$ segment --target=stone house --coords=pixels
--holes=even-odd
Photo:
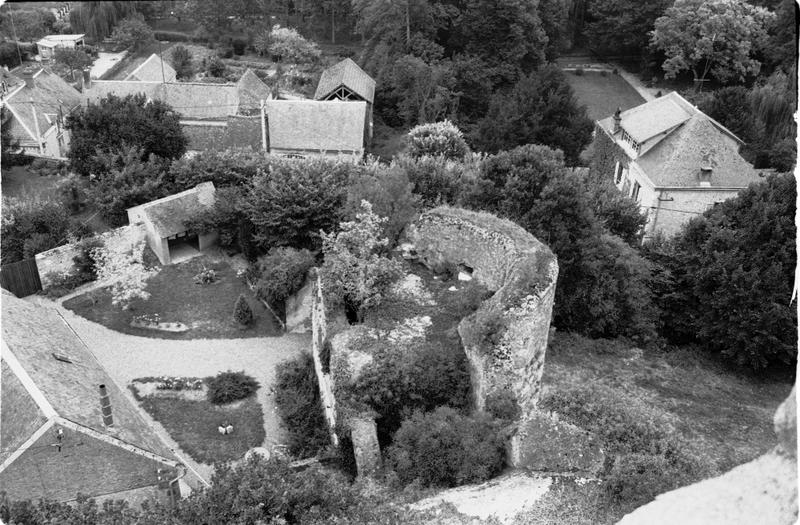
[[[65,49],[74,49],[85,44],[84,39],[85,34],[57,34],[53,35],[48,35],[36,42],[41,59],[47,61],[54,59],[56,49],[60,48]]]
[[[659,231],[668,236],[676,234],[683,224],[716,204],[733,197],[750,184],[761,180],[759,172],[738,153],[743,142],[729,130],[691,104],[677,93],[673,92],[664,96],[625,111],[620,111],[595,123],[595,162],[602,175],[609,177],[621,192],[638,202],[648,218],[644,237],[649,238]]]
[[[358,161],[364,156],[366,144],[365,124],[367,117],[367,104],[363,101],[269,100],[266,105],[267,111],[267,151],[272,154],[293,157],[306,157],[310,155],[320,155],[334,157],[343,156]]]
[[[314,97],[315,100],[325,100],[364,101],[367,105],[366,137],[371,141],[373,134],[373,107],[376,82],[350,58],[346,58],[323,71],[316,89]]]
[[[4,71],[0,76],[0,104],[8,110],[7,120],[1,124],[9,127],[12,138],[18,142],[21,152],[32,156],[64,160],[69,147],[69,132],[63,126],[67,115],[81,104],[81,94],[57,75],[46,69],[33,70],[27,69],[22,71],[21,78]]]
[[[191,231],[184,222],[197,212],[214,205],[215,189],[212,182],[204,182],[191,189],[160,199],[127,209],[128,217],[130,225],[142,224],[145,230],[146,242],[164,266],[198,254],[215,243],[218,237],[216,232],[201,232]]]
[[[5,492],[10,500],[49,499],[61,502],[74,501],[78,493],[99,499],[127,499],[131,504],[154,498],[165,503],[180,496],[179,480],[185,473],[184,467],[107,373],[57,310],[19,299],[2,290],[2,352],[0,359],[0,490]]]

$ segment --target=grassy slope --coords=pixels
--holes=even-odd
[[[605,77],[597,72],[586,72],[582,75],[577,75],[569,70],[565,75],[568,82],[573,89],[580,103],[586,105],[589,119],[596,120],[611,116],[617,108],[621,107],[623,111],[644,103],[645,101],[638,92],[619,75],[609,74]]]

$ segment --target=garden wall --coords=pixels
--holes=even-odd
[[[472,269],[472,276],[496,293],[481,305],[476,313],[463,319],[458,328],[469,362],[475,410],[484,410],[488,399],[510,399],[517,405],[520,415],[513,430],[510,445],[510,461],[515,467],[520,464],[520,450],[528,445],[528,438],[523,430],[529,416],[533,415],[540,393],[540,384],[548,338],[558,270],[556,258],[549,248],[517,225],[488,214],[447,207],[440,207],[423,214],[413,226],[409,227],[406,234],[421,262],[434,269],[456,264]]]
[[[311,316],[312,320],[312,352],[324,413],[331,432],[331,438],[334,446],[338,446],[338,438],[334,430],[336,426],[336,404],[333,392],[331,373],[323,371],[322,360],[322,351],[328,336],[327,316],[323,294],[321,276],[317,270],[313,269],[314,286],[312,296]]]
[[[71,272],[74,268],[73,258],[80,253],[80,242],[73,242],[35,255],[35,257],[43,289],[47,289],[52,283],[51,274],[62,274]],[[127,225],[92,237],[101,240],[106,248],[112,252],[124,252],[130,250],[145,239],[145,232],[141,227],[134,225]]]

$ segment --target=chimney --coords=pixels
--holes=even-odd
[[[104,425],[109,428],[113,428],[114,424],[112,414],[110,398],[109,398],[105,384],[99,385],[100,395],[100,402],[102,414],[103,422]]]
[[[25,68],[22,72],[22,79],[25,81],[26,87],[31,88],[31,89],[35,87],[33,75],[35,74],[32,68]]]
[[[613,117],[614,124],[613,131],[614,134],[618,133],[621,129],[621,107],[618,107]]]
[[[91,78],[91,69],[84,69],[82,72],[81,84],[82,88],[82,92],[84,92],[88,89],[91,89],[92,85]]]
[[[711,179],[713,168],[709,166],[705,166],[700,168],[699,179],[699,185],[705,187],[711,186]]]

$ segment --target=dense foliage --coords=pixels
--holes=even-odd
[[[446,121],[419,125],[411,129],[408,133],[408,154],[413,158],[418,158],[424,156],[441,156],[449,160],[461,160],[470,151],[461,131],[451,121]]]
[[[72,80],[75,80],[75,70],[81,71],[92,64],[93,60],[82,49],[56,48],[54,57],[56,62],[64,65],[69,68]]]
[[[234,305],[233,314],[233,320],[241,326],[247,326],[252,324],[254,319],[252,309],[244,295],[240,294]]]
[[[497,423],[484,413],[466,417],[450,407],[441,407],[429,413],[417,412],[404,422],[395,435],[393,443],[388,450],[389,463],[402,483],[406,484],[416,480],[424,486],[437,486],[450,487],[484,481],[499,474],[505,464],[505,445]]]
[[[300,290],[304,284],[309,270],[315,263],[314,255],[310,251],[285,247],[277,247],[272,249],[265,255],[259,257],[254,266],[258,277],[255,283],[257,297],[267,302],[273,310],[284,316],[285,301],[293,294]]]
[[[80,237],[89,233],[88,228],[70,218],[66,209],[59,203],[46,201],[26,202],[4,199],[2,205],[2,224],[0,232],[0,255],[4,265],[30,258],[36,254],[64,244],[72,237]]]
[[[177,78],[180,80],[184,80],[191,79],[194,73],[194,70],[192,62],[192,56],[189,50],[180,44],[173,47],[171,52],[170,59],[171,64],[176,73]]]
[[[153,31],[145,21],[143,16],[139,13],[135,13],[120,21],[115,27],[111,36],[111,39],[125,46],[133,49],[133,51],[138,51],[154,39]]]
[[[207,394],[208,399],[211,403],[218,404],[223,404],[247,398],[255,393],[260,386],[256,380],[242,371],[239,372],[227,371],[218,374],[205,380],[208,389]]]
[[[275,400],[281,420],[288,430],[288,444],[291,454],[301,458],[315,455],[330,443],[330,434],[323,412],[313,358],[309,353],[304,353],[295,359],[281,363],[276,370],[276,396]]]
[[[102,99],[98,104],[89,103],[87,107],[80,106],[66,118],[66,127],[71,132],[70,147],[68,154],[71,169],[82,175],[99,174],[106,167],[97,158],[98,152],[116,153],[127,147],[140,147],[140,159],[145,160],[152,154],[167,159],[180,158],[186,150],[187,141],[179,124],[179,116],[167,104],[157,100],[148,102],[143,93],[122,98],[112,95]]]
[[[710,350],[739,365],[759,371],[775,364],[788,371],[794,369],[797,356],[797,313],[791,302],[796,256],[795,246],[796,230],[794,222],[796,183],[792,175],[773,175],[741,192],[738,197],[726,201],[689,222],[673,241],[663,246],[650,246],[650,256],[664,265],[668,271],[663,277],[667,281],[658,297],[664,314],[664,333],[676,342],[697,341]]]

